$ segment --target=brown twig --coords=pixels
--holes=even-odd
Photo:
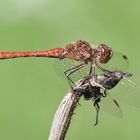
[[[79,94],[75,94],[71,91],[69,91],[65,96],[61,102],[55,114],[51,128],[48,140],[64,140],[66,133],[69,127],[72,116],[75,109],[80,98],[81,97],[77,95]]]

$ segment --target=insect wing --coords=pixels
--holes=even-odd
[[[122,116],[122,111],[118,102],[108,93],[107,92],[107,96],[102,98],[101,101],[101,109],[111,115],[115,117],[121,118]]]
[[[113,96],[117,97],[120,101],[124,101],[122,102],[129,104],[127,105],[132,105],[132,106],[140,108],[140,86],[130,79],[129,78],[126,78],[122,79],[118,85],[113,89],[111,91]]]
[[[64,73],[64,71],[66,71],[70,69],[75,68],[75,67],[81,65],[79,64],[83,64],[81,62],[72,60],[67,58],[63,59],[56,59],[54,63],[55,72],[61,77],[66,78],[66,77]],[[69,76],[73,82],[76,82],[81,79],[88,75],[90,70],[90,66],[89,64],[85,64],[82,68],[76,71],[75,71]],[[71,69],[70,71],[66,72],[68,73],[72,71]]]
[[[112,58],[105,64],[100,64],[103,68],[111,71],[117,71],[115,70],[119,71],[123,71],[128,69],[129,63],[127,56],[118,52],[115,52],[114,50]]]

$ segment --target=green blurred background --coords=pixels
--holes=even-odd
[[[140,40],[140,1],[136,0],[119,0],[115,1],[111,0],[49,0],[0,0],[0,51],[31,51],[42,50],[57,47],[64,47],[67,43],[81,39],[89,40],[92,43],[105,43],[116,50],[126,54],[129,58],[129,69],[134,75],[133,79],[139,82],[140,80],[139,76],[140,66],[139,62]],[[53,64],[55,60],[44,58],[19,58],[21,59],[4,60],[0,61],[0,140],[44,140],[48,139],[49,131],[54,114],[60,102],[68,90],[68,87],[64,80],[58,77],[54,70]],[[87,102],[82,99],[81,102],[82,106],[77,106],[76,113],[73,117],[71,125],[66,137],[67,140],[79,140],[106,139],[123,140],[140,139],[140,132],[139,134],[140,127],[139,122],[140,114],[140,110],[133,108],[122,103],[123,113],[124,115],[122,119],[115,118],[103,112],[100,115],[100,123],[97,127],[93,127],[95,119],[95,112],[92,106],[92,102]]]

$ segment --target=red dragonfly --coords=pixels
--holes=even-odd
[[[73,60],[76,62],[78,62],[78,64],[68,68],[69,69],[65,69],[64,73],[68,79],[68,80],[70,84],[70,80],[73,83],[69,76],[73,73],[84,67],[87,63],[88,64],[90,65],[89,74],[90,75],[94,73],[95,75],[95,66],[96,66],[101,70],[105,72],[107,72],[109,71],[105,68],[103,68],[102,64],[106,64],[112,58],[113,54],[113,52],[111,48],[104,44],[100,44],[96,47],[95,47],[86,41],[84,40],[79,40],[74,43],[70,43],[64,48],[56,48],[49,50],[40,51],[30,52],[0,52],[0,59],[16,58],[21,57],[42,57],[57,58],[61,60],[65,59],[66,58],[69,60]],[[127,58],[125,55],[121,55],[121,59],[127,60]]]

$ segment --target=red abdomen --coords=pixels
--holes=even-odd
[[[30,52],[0,52],[0,59],[17,58],[18,57],[47,57],[58,58],[63,55],[64,49],[62,48],[54,48],[54,49],[42,51]]]

